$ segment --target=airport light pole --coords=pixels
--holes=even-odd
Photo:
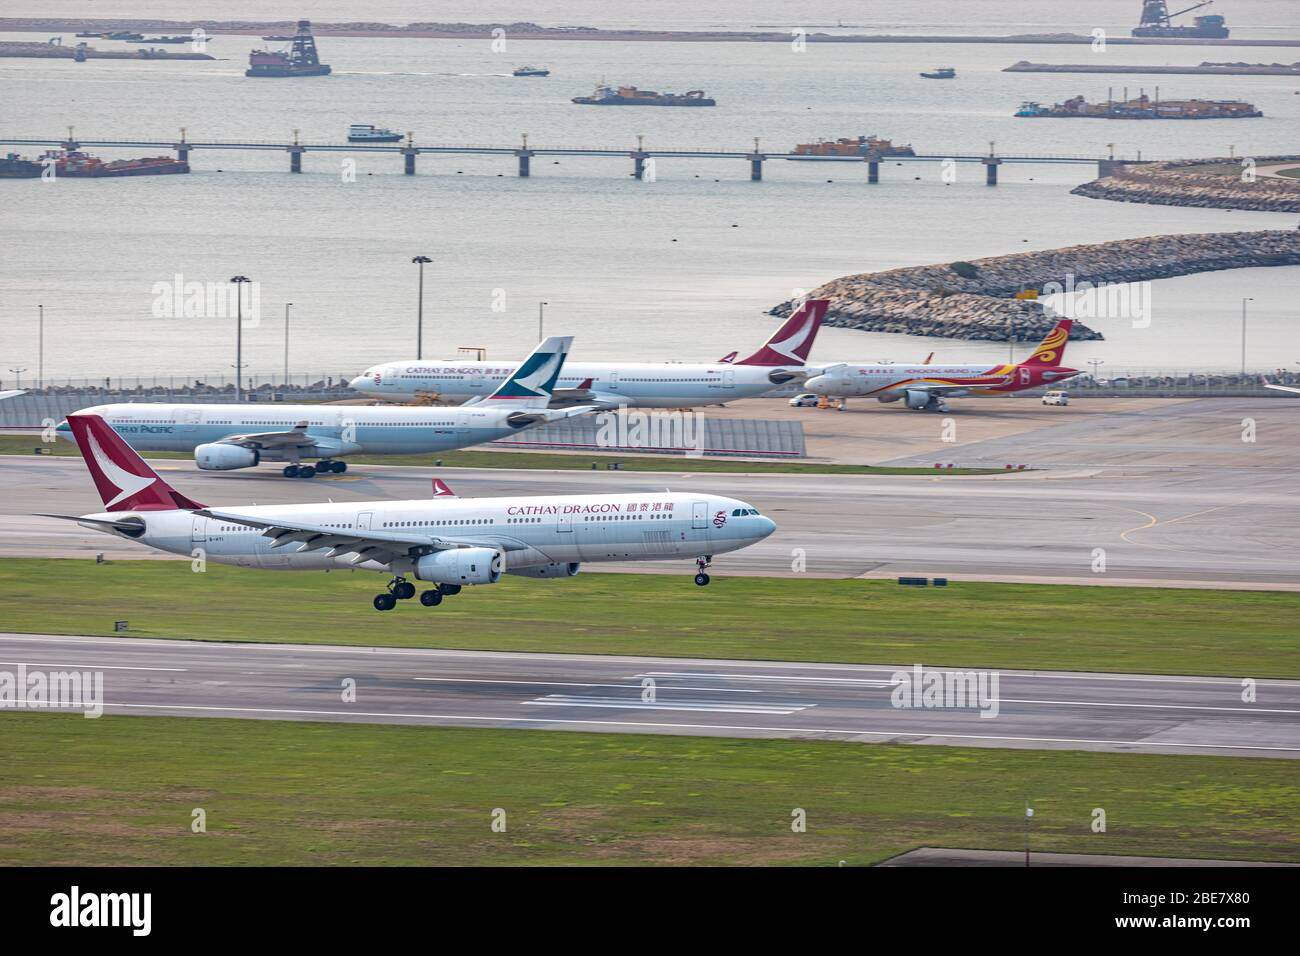
[[[237,404],[242,401],[242,285],[252,281],[243,275],[237,275],[228,280],[236,286],[237,320],[235,378],[235,400]]]
[[[1088,364],[1093,365],[1093,373],[1092,377],[1094,386],[1097,382],[1098,378],[1098,369],[1101,364],[1105,364],[1105,360],[1094,359],[1088,360]]]
[[[423,275],[424,266],[432,261],[428,256],[418,255],[410,261],[418,265],[419,271],[417,307],[417,360],[422,359],[422,331]]]
[[[542,341],[544,336],[543,332],[544,318],[544,307],[549,304],[547,301],[539,301],[538,306],[538,344]]]
[[[21,374],[29,369],[25,368],[11,368],[8,370],[16,375],[16,388],[21,390]]]
[[[1246,371],[1246,343],[1247,321],[1247,303],[1254,300],[1249,297],[1243,297],[1241,304],[1241,376],[1244,382]]]
[[[284,332],[284,384],[286,388],[289,383],[289,338],[290,316],[290,309],[294,303],[285,303],[285,309]]]
[[[43,305],[38,304],[38,389],[43,389],[43,329],[44,325],[43,312]]]

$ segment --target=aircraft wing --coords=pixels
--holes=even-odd
[[[1300,388],[1273,384],[1266,380],[1262,382],[1266,387],[1275,390],[1296,394],[1300,394]]]
[[[289,431],[236,434],[219,439],[219,443],[237,445],[245,447],[263,449],[294,447],[305,448],[314,447],[319,443],[316,438],[307,434],[308,423],[302,420]]]
[[[329,558],[353,554],[352,563],[359,564],[371,560],[386,564],[398,558],[411,556],[415,553],[444,550],[460,547],[494,547],[504,551],[524,550],[527,546],[490,535],[458,537],[448,537],[422,532],[354,529],[350,531],[280,518],[273,520],[220,509],[203,508],[193,511],[195,515],[261,529],[263,536],[272,539],[274,549],[297,544],[297,551],[330,550]]]
[[[602,410],[612,406],[601,404],[590,404],[561,408],[550,408],[542,410],[527,412],[518,412],[510,415],[507,420],[511,426],[520,428],[533,425],[550,423]]]

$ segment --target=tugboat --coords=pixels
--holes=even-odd
[[[924,78],[935,79],[954,79],[956,75],[955,68],[949,67],[941,67],[929,72],[921,72],[920,76]]]
[[[23,158],[16,153],[8,153],[0,162],[0,178],[7,179],[36,178],[40,176],[43,168],[41,163],[31,161]]]
[[[245,73],[245,77],[292,77],[329,75],[331,67],[320,62],[309,20],[299,20],[297,26],[297,32],[288,51],[253,50],[249,55],[249,67]]]
[[[915,156],[915,152],[910,144],[895,146],[892,141],[873,136],[859,136],[854,139],[842,138],[835,141],[822,140],[812,143],[798,144],[787,158],[793,160],[806,160],[817,158],[851,159],[856,160],[872,155],[879,157],[902,156]]]
[[[519,77],[543,77],[551,75],[549,69],[530,66],[524,66],[516,68],[512,72],[512,76]]]
[[[348,141],[353,143],[370,142],[380,143],[393,142],[400,142],[404,135],[386,128],[381,128],[368,124],[352,124],[349,128]]]
[[[63,150],[51,150],[42,155],[41,160],[53,166],[55,178],[103,178],[190,173],[189,163],[165,156],[104,162],[99,158],[66,146]]]
[[[655,91],[641,90],[634,86],[622,86],[615,89],[603,84],[597,86],[593,95],[572,98],[572,103],[584,105],[674,106],[689,107],[711,107],[716,105],[716,101],[705,96],[703,90],[691,90],[683,94],[659,93]]]

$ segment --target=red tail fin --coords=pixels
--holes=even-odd
[[[72,414],[66,417],[77,444],[107,511],[196,509],[205,507],[174,490],[146,464],[134,450],[98,415]]]
[[[817,334],[827,310],[828,300],[820,299],[809,299],[787,319],[759,350],[752,355],[733,364],[742,365],[775,366],[804,365],[807,360]]]
[[[455,496],[455,492],[451,490],[449,486],[439,478],[432,478],[432,497],[438,497]]]
[[[1060,320],[1056,325],[1047,335],[1031,356],[1021,363],[1027,365],[1050,366],[1059,366],[1062,362],[1065,349],[1073,323],[1072,319],[1065,318]]]

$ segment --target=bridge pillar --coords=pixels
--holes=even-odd
[[[302,155],[305,150],[303,147],[295,145],[288,148],[290,155],[292,173],[302,173]]]
[[[875,158],[868,158],[868,182],[874,184],[879,182],[879,160]]]
[[[643,180],[645,169],[645,162],[647,155],[645,152],[637,151],[630,154],[634,160],[634,177],[638,180]]]
[[[981,160],[986,168],[986,185],[995,187],[998,183],[998,167],[1001,163],[1001,160],[994,157],[986,157]]]
[[[522,178],[530,178],[530,160],[533,154],[531,151],[521,149],[516,151],[518,159],[518,176]]]
[[[188,164],[189,149],[188,145],[183,144],[179,144],[173,147],[177,153],[178,160],[182,163]]]
[[[751,170],[751,181],[762,181],[763,156],[755,154],[750,156]]]
[[[416,169],[416,150],[411,147],[402,147],[401,154],[404,158],[404,175],[415,175]]]

